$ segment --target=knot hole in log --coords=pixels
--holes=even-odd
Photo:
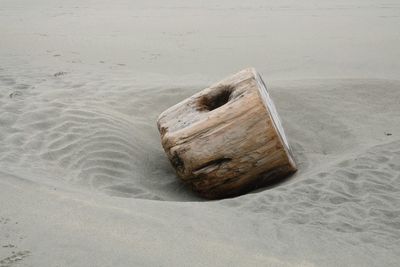
[[[216,109],[224,105],[230,101],[231,100],[232,92],[234,91],[234,87],[230,85],[223,85],[219,86],[213,90],[208,94],[201,97],[199,101],[199,106],[200,110],[205,111],[211,111]]]
[[[274,180],[281,180],[297,170],[295,162],[274,105],[266,87],[258,73],[252,68],[248,68],[194,95],[163,112],[158,121],[158,125],[162,138],[162,145],[178,176],[181,180],[189,185],[202,196],[209,199],[215,199],[236,196],[265,185]]]
[[[183,160],[180,158],[177,152],[175,152],[171,158],[170,161],[173,166],[176,170],[180,171],[180,172],[184,170],[185,167],[184,164]]]

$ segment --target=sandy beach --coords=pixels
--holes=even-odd
[[[101,1],[0,0],[0,267],[31,266],[400,266],[400,2],[393,0],[319,1],[315,0],[221,1]],[[249,66],[255,67],[262,75],[276,106],[298,165],[298,172],[284,181],[239,197],[214,201],[201,199],[179,182],[161,146],[155,119],[162,111],[225,77]]]

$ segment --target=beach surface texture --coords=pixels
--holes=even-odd
[[[348,1],[292,0],[217,1],[45,0],[0,0],[0,266],[386,266],[399,266],[400,260],[400,2],[396,0],[352,0]],[[261,73],[279,114],[298,167],[298,173],[282,182],[239,197],[215,201],[202,200],[179,182],[161,146],[155,119],[162,111],[229,75],[251,66]]]

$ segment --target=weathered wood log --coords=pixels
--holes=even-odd
[[[157,122],[161,137],[163,147],[178,176],[202,196],[211,199],[235,196],[265,185],[272,180],[283,178],[296,171],[296,165],[276,110],[261,76],[252,68],[248,68],[198,93],[163,112],[159,117]]]

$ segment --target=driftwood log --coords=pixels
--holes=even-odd
[[[159,117],[157,122],[161,137],[163,147],[178,176],[203,197],[212,199],[235,196],[265,185],[273,179],[281,179],[296,171],[296,166],[291,151],[276,110],[261,76],[252,68],[248,68],[198,93],[163,112]]]

